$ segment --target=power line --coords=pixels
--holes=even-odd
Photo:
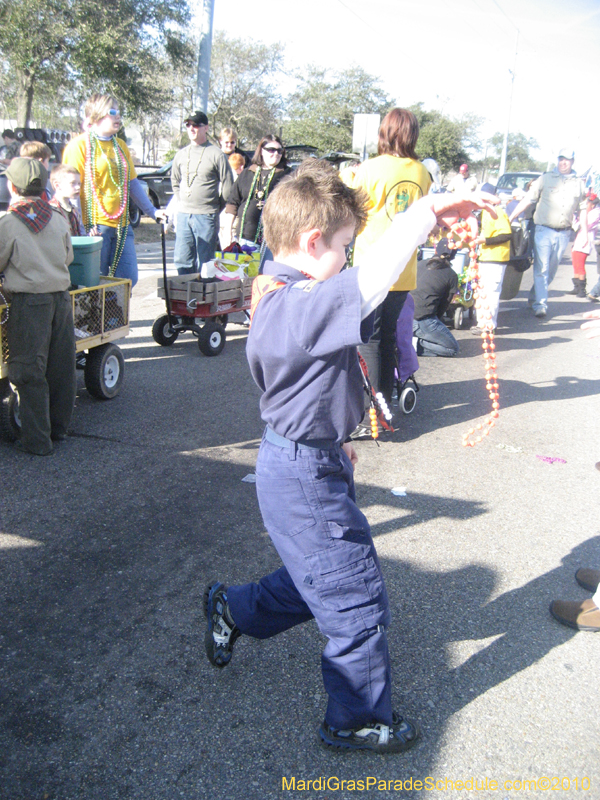
[[[375,33],[380,35],[381,31],[376,30],[368,21],[364,19],[351,8],[345,4],[342,0],[337,0],[339,3],[341,5],[352,14],[360,21]]]

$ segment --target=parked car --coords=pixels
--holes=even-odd
[[[497,194],[504,204],[509,200],[515,187],[524,191],[530,182],[534,180],[542,174],[539,172],[506,172],[498,180],[496,188]]]
[[[291,169],[297,168],[302,162],[308,158],[318,157],[318,151],[316,147],[305,145],[291,145],[286,147],[286,153],[288,165]]]
[[[165,165],[158,169],[141,172],[137,169],[138,175],[138,179],[147,185],[150,199],[157,209],[166,207],[173,196],[173,192],[171,184],[171,172],[172,160]]]
[[[319,160],[327,161],[339,171],[350,165],[360,163],[361,157],[356,154],[333,151],[319,157]]]

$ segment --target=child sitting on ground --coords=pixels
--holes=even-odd
[[[86,232],[76,204],[80,195],[81,183],[80,174],[76,168],[63,164],[57,164],[51,170],[50,179],[54,194],[50,204],[65,213],[70,228],[72,236],[85,236]]]
[[[41,196],[48,179],[47,172],[39,160],[18,157],[12,160],[5,173],[12,200],[8,211],[0,220],[0,272],[4,272],[3,289],[10,303],[7,331],[9,352],[8,363],[8,378],[18,391],[21,437],[16,445],[24,452],[39,455],[49,455],[53,450],[52,440],[62,439],[66,436],[74,405],[76,392],[75,343],[71,298],[67,290],[71,282],[68,267],[74,257],[68,225],[62,213],[52,208]]]
[[[447,212],[454,207],[466,218],[476,206],[488,206],[480,196],[430,195],[418,201],[396,219],[355,269],[345,270],[347,249],[367,219],[367,198],[359,191],[346,186],[332,168],[317,160],[306,160],[290,178],[281,182],[269,197],[264,210],[265,239],[274,256],[255,280],[247,352],[251,373],[262,392],[261,415],[267,424],[256,463],[256,490],[265,526],[285,566],[257,582],[227,588],[220,582],[212,583],[205,592],[205,612],[208,623],[205,639],[208,660],[221,668],[230,663],[233,645],[242,633],[263,640],[313,618],[328,640],[322,658],[323,679],[329,700],[319,739],[326,745],[342,749],[366,749],[396,754],[413,746],[419,735],[418,726],[392,709],[390,660],[386,634],[390,621],[388,597],[368,521],[356,505],[353,472],[357,457],[348,437],[364,416],[363,381],[356,348],[373,333],[373,313],[437,221],[448,226],[458,217]]]

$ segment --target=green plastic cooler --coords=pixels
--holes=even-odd
[[[79,286],[97,286],[100,282],[100,273],[101,253],[103,238],[98,236],[74,236],[72,239],[74,254],[74,259],[69,268],[71,280],[72,284]]]

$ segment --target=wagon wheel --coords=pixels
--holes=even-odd
[[[111,399],[119,393],[122,385],[125,365],[123,356],[119,347],[112,343],[108,343],[91,349],[88,354],[84,374],[86,388],[91,395],[101,400]]]
[[[224,328],[220,323],[212,321],[207,321],[200,331],[198,337],[198,347],[203,354],[209,357],[216,356],[220,354],[225,346],[226,336]]]
[[[459,305],[454,312],[454,329],[458,330],[462,328],[464,321],[464,311],[463,307]]]
[[[0,380],[0,438],[7,441],[14,441],[21,437],[21,423],[19,413],[19,400],[18,395],[12,388],[8,380]]]
[[[179,335],[179,331],[173,330],[169,322],[169,316],[165,314],[158,317],[154,322],[152,328],[152,336],[156,343],[162,346],[170,346],[175,342]],[[174,323],[175,318],[171,315],[171,319]]]

